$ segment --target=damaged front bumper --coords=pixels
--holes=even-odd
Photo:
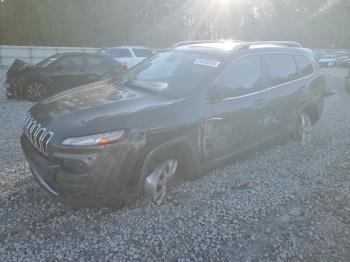
[[[45,157],[34,148],[23,134],[20,140],[25,157],[28,162],[33,175],[41,187],[47,191],[53,197],[65,203],[75,206],[98,206],[102,205],[115,206],[121,206],[124,200],[130,172],[135,163],[128,161],[135,158],[132,153],[132,147],[125,145],[117,146],[112,146],[99,150],[93,150],[90,152],[76,152],[66,153],[58,152],[54,153],[49,157]]]
[[[5,89],[5,94],[8,99],[15,98],[16,98],[20,97],[19,90],[19,83],[15,82],[11,82],[5,81],[3,85]]]
[[[5,89],[5,94],[8,99],[9,99],[14,97],[14,93],[12,88],[8,82],[5,82],[4,81],[3,86]]]

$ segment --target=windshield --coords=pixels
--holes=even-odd
[[[133,69],[129,70],[125,78],[125,85],[152,92],[159,93],[170,96],[182,97],[188,94],[196,88],[218,70],[221,62],[218,58],[208,54],[184,52],[178,51],[171,51],[159,54],[152,58],[140,64]]]
[[[54,55],[43,60],[37,64],[35,65],[38,67],[45,67],[54,62],[63,55],[61,54],[57,54],[55,55]]]

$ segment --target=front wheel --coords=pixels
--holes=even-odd
[[[40,80],[34,80],[24,85],[23,97],[32,102],[36,102],[41,100],[49,96],[49,92],[48,85],[44,82]]]
[[[309,142],[311,136],[312,130],[312,122],[311,118],[307,113],[303,112],[304,113],[301,113],[297,121],[296,129],[295,130],[293,136],[296,141],[302,145],[308,144],[306,143]]]
[[[174,176],[177,170],[178,165],[178,161],[174,159],[170,159],[157,164],[155,167],[147,177],[145,181],[144,188],[144,192],[146,197],[151,199],[151,200],[158,205],[162,204],[165,198],[167,191],[168,186],[170,182]]]

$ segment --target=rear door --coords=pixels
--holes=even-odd
[[[263,55],[263,62],[267,80],[267,87],[264,92],[269,101],[265,108],[264,127],[266,133],[266,137],[270,139],[289,135],[295,124],[294,119],[300,108],[302,101],[299,99],[304,99],[305,95],[300,97],[300,92],[302,95],[306,88],[305,83],[301,80],[293,54],[285,53],[267,53]]]
[[[64,89],[77,86],[84,84],[86,76],[84,71],[85,61],[83,55],[70,55],[68,56],[64,56],[55,62],[48,66],[47,73],[49,77],[54,83],[57,89]]]
[[[87,77],[87,82],[95,82],[101,80],[103,76],[111,71],[114,66],[114,61],[111,60],[106,57],[94,55],[89,55],[87,56],[86,57],[86,65],[85,69]]]
[[[216,159],[224,158],[235,153],[238,153],[259,144],[264,135],[263,128],[264,107],[266,102],[264,95],[261,91],[265,88],[260,54],[254,54],[240,58],[227,67],[223,74],[218,79],[213,90],[216,98],[212,98],[208,99],[205,109],[205,116],[203,132],[203,151],[204,161],[209,162]]]

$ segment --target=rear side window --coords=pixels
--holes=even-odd
[[[265,54],[264,57],[265,64],[267,68],[268,77],[268,81],[270,86],[275,86],[279,85],[298,79],[298,73],[296,64],[294,59],[292,55],[288,54]]]
[[[93,56],[88,56],[87,59],[87,65],[90,66],[111,66],[112,64],[112,62],[108,59],[103,57]]]
[[[151,57],[153,54],[151,50],[147,49],[133,49],[133,51],[136,57]]]
[[[58,60],[55,64],[55,66],[57,66],[68,69],[78,69],[84,66],[84,60],[82,56],[67,56]]]
[[[106,52],[116,57],[132,57],[132,55],[130,51],[128,50],[130,49],[111,49]]]
[[[261,63],[261,59],[260,55],[252,55],[241,58],[229,66],[224,72],[217,82],[216,85],[219,90],[221,94],[222,98],[227,98],[240,96],[259,91],[263,89],[263,80]]]
[[[106,62],[105,59],[103,59],[99,57],[92,56],[88,56],[87,59],[87,65],[90,66],[98,66],[104,64]]]
[[[308,58],[302,55],[295,55],[295,59],[298,67],[299,73],[300,76],[303,77],[309,76],[313,74],[314,72],[314,68],[312,64],[311,63]]]

